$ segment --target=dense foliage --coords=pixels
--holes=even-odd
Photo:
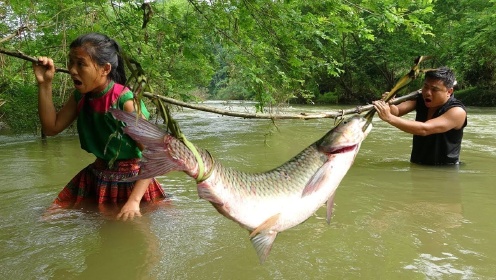
[[[471,98],[466,100],[481,100],[471,105],[494,105],[496,74],[495,24],[496,0],[425,0],[419,1],[397,0],[227,0],[111,1],[41,0],[0,0],[0,49],[12,51],[19,50],[30,56],[46,55],[53,57],[58,67],[65,68],[67,47],[74,38],[83,33],[94,31],[105,33],[120,42],[126,53],[141,63],[156,93],[184,100],[203,98],[257,100],[261,108],[285,102],[368,103],[392,87],[397,79],[408,71],[417,55],[431,55],[435,57],[422,66],[427,68],[447,65],[455,69],[460,87],[472,93],[484,92],[484,98]],[[0,99],[7,101],[0,109],[0,116],[20,129],[32,129],[36,121],[36,88],[30,62],[0,54]],[[56,102],[60,105],[71,93],[72,87],[69,75],[57,74],[55,84]],[[419,88],[419,82],[414,82],[409,89],[413,90]]]

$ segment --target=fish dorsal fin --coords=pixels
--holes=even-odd
[[[334,202],[335,192],[333,192],[329,198],[327,202],[327,215],[326,220],[329,225],[333,212]]]
[[[313,193],[318,190],[324,185],[321,181],[325,180],[333,167],[330,161],[328,161],[316,171],[316,172],[310,179],[305,187],[302,192],[302,197],[304,197]]]
[[[259,258],[261,264],[265,261],[269,254],[273,244],[278,232],[270,229],[279,219],[280,213],[274,215],[269,218],[254,230],[250,235],[251,242],[255,249]]]

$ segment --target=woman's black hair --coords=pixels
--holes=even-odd
[[[99,66],[103,66],[108,62],[111,66],[111,70],[109,74],[110,79],[120,84],[125,85],[127,80],[125,72],[124,64],[121,52],[121,48],[117,42],[105,35],[98,33],[89,33],[80,36],[73,41],[70,45],[70,48],[84,48],[89,55]]]

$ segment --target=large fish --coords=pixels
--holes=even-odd
[[[199,180],[200,166],[192,151],[181,141],[149,122],[134,115],[118,110],[111,110],[114,117],[126,123],[125,132],[138,142],[144,145],[142,168],[139,176],[132,179],[152,177],[174,171],[183,171],[196,180],[199,197],[208,201],[224,216],[236,222],[250,232],[250,239],[257,252],[260,262],[264,263],[278,233],[304,222],[327,201],[327,222],[331,216],[335,191],[354,161],[362,142],[372,128],[363,117],[357,115],[342,121],[319,140],[279,167],[263,173],[248,173],[225,167],[211,156],[206,150],[198,149],[207,179]]]

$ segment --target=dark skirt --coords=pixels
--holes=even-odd
[[[58,195],[51,208],[83,208],[86,206],[96,206],[103,211],[110,206],[121,206],[126,202],[132,191],[135,182],[122,182],[122,180],[135,176],[139,173],[139,159],[123,160],[114,162],[113,167],[108,169],[108,163],[98,158],[95,162],[89,165],[78,173],[63,189]],[[155,202],[162,202],[167,196],[160,184],[156,179],[152,178],[147,190],[144,194],[141,201],[146,203]]]

